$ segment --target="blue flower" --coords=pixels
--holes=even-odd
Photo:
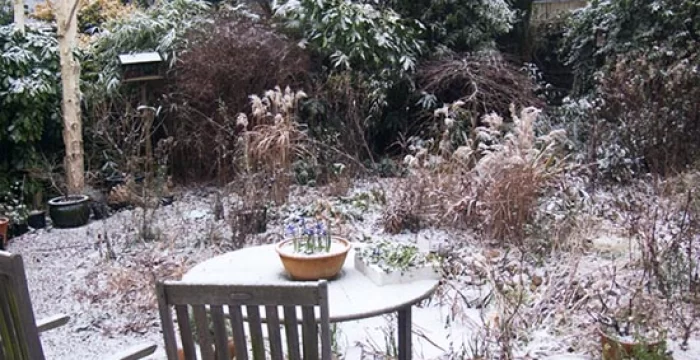
[[[314,235],[314,233],[313,229],[309,228],[305,228],[304,230],[304,234],[308,236],[310,236]]]
[[[294,234],[296,229],[295,229],[294,225],[290,224],[286,226],[286,232],[288,235],[292,235]]]

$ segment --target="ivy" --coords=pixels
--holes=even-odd
[[[599,71],[605,71],[606,66],[613,64],[618,56],[637,51],[646,52],[649,59],[670,63],[693,57],[700,42],[700,0],[620,0],[616,1],[604,0],[592,0],[590,5],[573,13],[569,20],[561,49],[567,64],[572,66],[576,77],[575,90],[579,93],[589,92],[595,85],[594,76]]]
[[[12,25],[0,26],[0,47],[2,51],[0,58],[0,130],[0,149],[9,154],[0,165],[6,171],[18,171],[29,167],[36,159],[42,140],[52,141],[57,139],[60,126],[60,83],[58,45],[55,34],[46,28],[26,27],[24,34],[16,29]]]

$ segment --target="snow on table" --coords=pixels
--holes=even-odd
[[[393,312],[416,303],[430,296],[438,286],[439,280],[422,280],[409,283],[378,286],[354,267],[353,262],[347,259],[354,259],[354,249],[351,249],[339,275],[328,282],[330,321],[339,322],[366,318]],[[214,257],[199,264],[185,274],[182,281],[187,283],[208,284],[276,285],[292,282],[286,273],[273,244],[246,248]]]

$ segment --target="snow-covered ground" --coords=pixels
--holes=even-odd
[[[370,235],[417,243],[423,249],[440,248],[451,256],[451,272],[435,296],[413,309],[413,346],[415,359],[463,359],[484,349],[498,348],[494,341],[508,322],[515,329],[510,344],[517,359],[594,359],[600,356],[595,324],[589,313],[596,289],[608,287],[613,276],[619,279],[636,274],[629,267],[630,242],[613,223],[600,219],[581,236],[581,248],[536,259],[530,254],[524,254],[489,243],[469,231],[427,228],[415,233],[384,235],[381,224],[382,205],[366,196],[351,196],[333,203],[349,216],[345,231],[352,240]],[[72,316],[67,326],[41,334],[42,342],[48,359],[73,360],[102,359],[129,346],[144,343],[162,344],[153,283],[158,278],[178,278],[194,265],[213,256],[233,249],[230,224],[227,220],[215,220],[213,215],[214,189],[192,189],[183,192],[172,205],[144,214],[140,209],[120,211],[105,220],[93,221],[81,228],[36,230],[15,239],[9,246],[9,251],[23,254],[36,318],[62,313]],[[383,358],[395,340],[393,318],[385,316],[340,324],[335,334],[339,353],[346,359]],[[273,215],[267,232],[248,239],[247,246],[278,241],[283,228],[282,215]],[[700,343],[694,334],[687,351],[681,351],[672,331],[670,345],[676,360],[700,359]],[[276,214],[287,214],[313,201],[318,192],[295,193],[290,202],[295,205]],[[382,182],[363,182],[352,191],[356,194],[382,188]],[[140,238],[143,222],[151,222],[154,239],[145,241]],[[502,294],[521,294],[519,306],[511,307],[513,298]],[[164,359],[161,346],[152,359]],[[512,291],[493,291],[493,283]],[[224,207],[228,209],[234,197],[226,197]]]

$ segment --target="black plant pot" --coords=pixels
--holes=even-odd
[[[85,195],[72,195],[54,198],[48,201],[49,207],[49,214],[55,228],[66,228],[79,227],[87,224],[90,216],[90,209],[89,205],[90,201],[89,197]]]
[[[15,238],[20,236],[28,232],[29,231],[29,227],[27,223],[21,223],[17,224],[12,224],[10,228],[11,231],[11,235],[7,238]]]
[[[29,226],[35,229],[41,229],[45,227],[46,225],[46,212],[42,210],[39,210],[31,212],[30,213],[27,219],[27,222]]]

